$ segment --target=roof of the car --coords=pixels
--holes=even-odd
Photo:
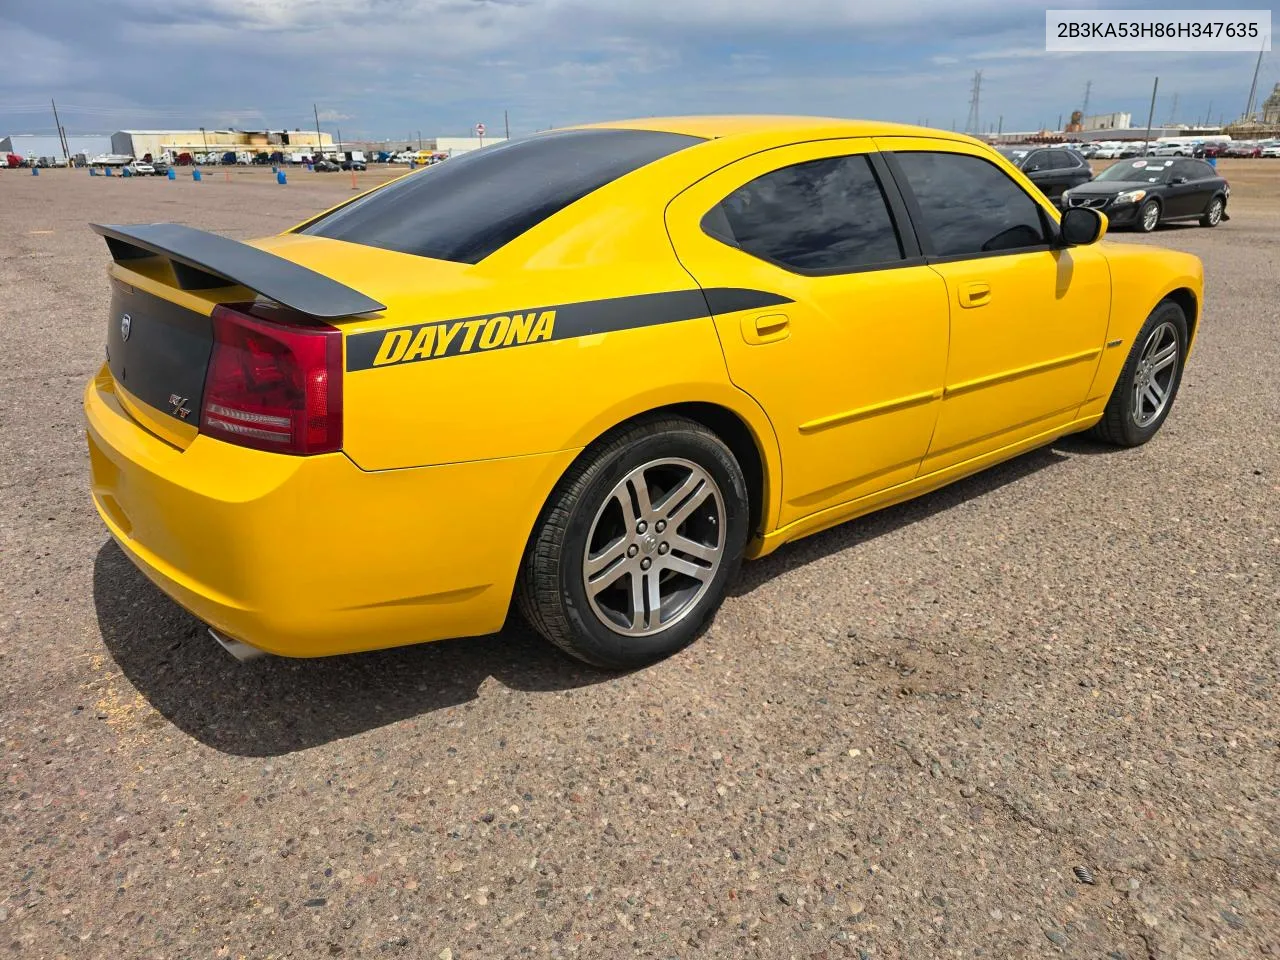
[[[580,125],[580,128],[615,128],[659,131],[713,139],[774,133],[791,137],[832,137],[925,136],[977,143],[972,138],[959,134],[922,127],[881,121],[859,120],[825,117],[773,115],[710,115],[693,116],[651,117]]]

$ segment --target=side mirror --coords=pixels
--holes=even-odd
[[[1060,223],[1060,229],[1062,240],[1065,246],[1075,246],[1092,244],[1100,240],[1106,232],[1107,222],[1103,214],[1094,209],[1085,207],[1071,207],[1063,213]]]
[[[1041,165],[1037,163],[1035,164],[1031,164],[1024,168],[1024,172],[1028,173],[1032,173],[1037,172],[1041,170]]]
[[[1175,185],[1184,183],[1188,182],[1188,178],[1185,176],[1176,176],[1172,178],[1171,183]]]

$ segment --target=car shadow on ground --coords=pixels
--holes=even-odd
[[[860,545],[955,507],[1067,460],[1074,454],[1115,453],[1117,448],[1094,440],[1084,435],[1063,437],[1050,446],[1039,448],[922,496],[872,513],[787,545],[761,560],[746,564],[737,582],[730,589],[730,596],[746,595],[765,582],[795,568]]]
[[[94,600],[103,643],[129,681],[156,710],[185,733],[213,749],[240,756],[276,756],[310,748],[476,699],[483,682],[489,677],[514,690],[529,692],[564,690],[610,681],[618,675],[574,662],[514,618],[499,634],[431,643],[355,655],[303,660],[271,657],[240,664],[219,647],[200,622],[176,605],[137,571],[113,540],[106,542],[95,557]],[[729,592],[737,597],[800,565],[854,547],[1022,479],[1069,458],[1071,454],[1115,449],[1070,437],[1052,447],[1034,451],[935,492],[800,541],[746,567]]]
[[[94,567],[94,600],[103,643],[129,681],[156,710],[185,733],[220,752],[248,756],[274,756],[302,750],[475,699],[483,682],[491,676],[512,689],[530,692],[570,689],[613,679],[617,676],[573,661],[515,620],[496,635],[431,643],[354,655],[311,659],[267,657],[245,663],[234,660],[209,635],[205,626],[170,600],[134,567],[113,540],[98,551]]]

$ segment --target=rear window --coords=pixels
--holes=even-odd
[[[476,263],[558,211],[616,179],[654,161],[702,141],[696,137],[662,132],[618,129],[584,129],[546,133],[494,145],[446,161],[409,176],[318,219],[298,232],[421,256],[464,263]]]

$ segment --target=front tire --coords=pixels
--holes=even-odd
[[[749,501],[743,472],[728,447],[707,427],[679,416],[641,420],[608,434],[583,452],[553,491],[529,545],[517,586],[517,603],[526,620],[538,632],[575,658],[606,669],[629,669],[655,663],[690,644],[722,602],[728,582],[738,573],[748,535]]]
[[[1225,208],[1225,203],[1221,197],[1214,197],[1200,220],[1200,226],[1211,228],[1217,226],[1222,219]]]
[[[1161,210],[1158,201],[1154,200],[1148,200],[1140,207],[1134,228],[1143,233],[1150,233],[1155,230],[1159,222]]]
[[[1188,329],[1185,314],[1177,303],[1167,300],[1161,302],[1146,320],[1134,341],[1101,420],[1092,430],[1095,437],[1118,446],[1135,447],[1145,443],[1155,435],[1169,414],[1179,388],[1188,339]]]

